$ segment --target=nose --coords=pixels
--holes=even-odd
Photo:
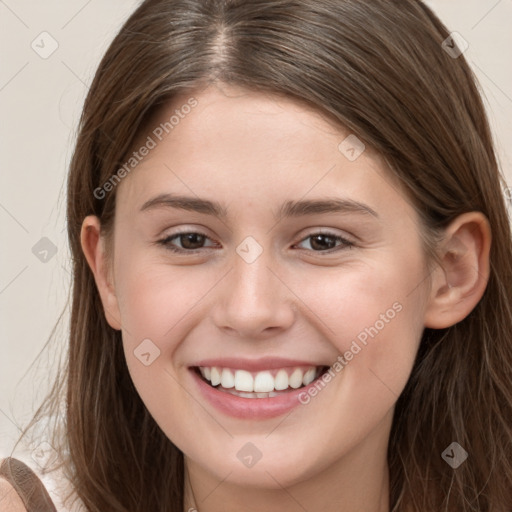
[[[263,339],[274,336],[287,329],[293,324],[295,315],[293,304],[293,294],[286,285],[286,280],[275,270],[271,268],[269,259],[264,251],[255,262],[249,263],[235,253],[233,260],[233,268],[225,277],[215,301],[213,319],[216,326],[227,333],[241,338],[254,339]]]

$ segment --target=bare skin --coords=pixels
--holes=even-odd
[[[12,485],[8,481],[1,477],[0,478],[0,512],[26,512],[26,509],[22,500]]]

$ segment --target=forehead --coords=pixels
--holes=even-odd
[[[132,205],[140,207],[152,196],[167,192],[221,198],[224,202],[242,207],[263,201],[274,203],[273,212],[287,199],[296,199],[310,195],[354,195],[372,201],[377,205],[398,195],[398,181],[385,169],[379,157],[371,148],[362,146],[354,134],[305,103],[281,96],[262,93],[229,86],[212,86],[203,90],[180,94],[156,113],[145,126],[135,147],[141,146],[150,139],[152,148],[123,182],[117,192]]]

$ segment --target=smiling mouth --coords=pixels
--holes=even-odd
[[[193,367],[193,369],[202,380],[217,390],[245,398],[272,398],[307,386],[322,376],[330,368],[326,366],[301,366],[252,372],[244,370],[213,366],[211,367]]]

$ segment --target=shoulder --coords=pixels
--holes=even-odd
[[[27,512],[23,502],[18,494],[12,485],[4,478],[0,475],[0,512]],[[2,461],[0,458],[0,464]]]
[[[16,458],[8,457],[0,461],[0,512],[56,512],[56,509],[49,495],[42,482],[34,471],[22,461]]]

